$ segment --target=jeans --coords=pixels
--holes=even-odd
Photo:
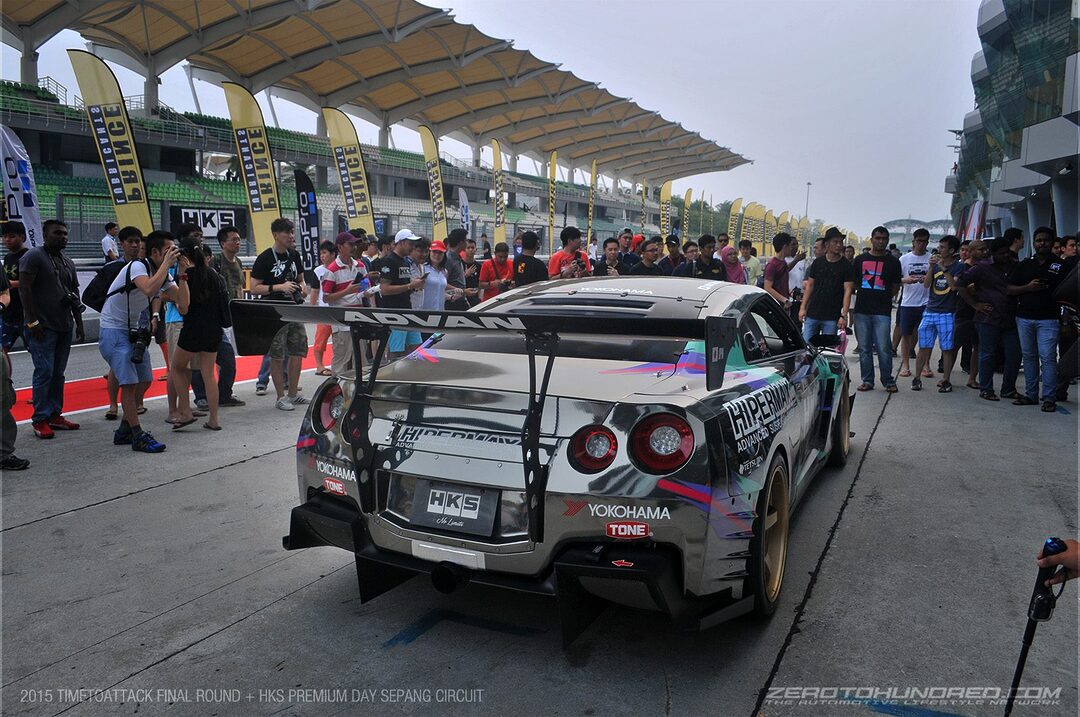
[[[812,337],[819,334],[836,335],[838,328],[838,320],[823,320],[807,317],[802,328],[802,334],[805,341],[809,342]]]
[[[32,384],[32,399],[33,407],[32,422],[38,423],[61,414],[63,406],[65,372],[72,343],[72,330],[63,332],[42,328],[43,337],[39,340],[31,336],[28,348],[34,365]]]
[[[232,346],[224,335],[217,351],[215,362],[218,367],[218,380],[219,400],[225,400],[233,395],[233,386],[236,374],[236,359]],[[191,382],[196,401],[201,401],[206,399],[205,385],[200,371],[193,371]]]
[[[1057,383],[1057,348],[1060,329],[1058,319],[1042,320],[1025,319],[1017,317],[1017,329],[1022,352],[1025,377],[1025,395],[1032,400],[1038,400],[1039,365],[1041,361],[1042,400],[1055,402]]]
[[[270,358],[269,354],[263,355],[263,357],[257,377],[257,386],[268,386],[270,381]]]
[[[1014,391],[1020,365],[1020,346],[1016,326],[1005,328],[983,323],[975,323],[979,339],[979,372],[980,392],[994,391],[994,382],[993,378],[997,350],[999,346],[1003,348],[1005,359],[1001,388],[1002,392]]]
[[[874,383],[874,371],[873,358],[876,351],[882,384],[887,387],[896,383],[892,374],[891,323],[891,315],[883,315],[855,313],[855,332],[858,343],[858,352],[860,356],[861,382],[872,387]]]

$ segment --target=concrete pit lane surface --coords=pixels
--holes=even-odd
[[[285,552],[280,543],[297,497],[294,444],[301,413],[274,411],[272,396],[256,397],[251,382],[237,387],[248,407],[222,410],[223,432],[188,427],[179,435],[166,430],[164,401],[151,401],[144,422],[169,446],[165,454],[147,457],[110,444],[113,424],[94,411],[80,416],[84,429],[41,442],[21,427],[17,452],[33,461],[31,470],[3,475],[3,712],[12,715],[345,715],[363,714],[534,715],[965,715],[1000,714],[1021,643],[1036,566],[1032,559],[1047,535],[1077,536],[1077,403],[1070,400],[1056,414],[980,400],[959,378],[953,394],[911,393],[903,379],[900,394],[859,393],[854,406],[852,455],[845,469],[820,473],[792,523],[788,565],[779,608],[769,622],[741,618],[702,633],[680,633],[662,615],[611,606],[564,652],[553,600],[472,585],[443,596],[421,575],[364,606],[359,600],[352,556],[332,547]],[[1077,714],[1077,585],[1069,583],[1051,622],[1040,624],[1027,663],[1018,715]],[[312,395],[317,378],[304,374],[305,394]]]

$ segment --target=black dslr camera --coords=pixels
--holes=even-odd
[[[77,293],[69,291],[65,291],[64,295],[60,299],[61,306],[70,311],[82,314],[86,308]]]

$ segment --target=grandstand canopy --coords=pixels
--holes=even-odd
[[[116,49],[139,63],[148,73],[158,75],[183,60],[244,85],[254,92],[274,86],[306,98],[308,107],[343,107],[381,126],[427,124],[439,136],[450,136],[477,147],[498,138],[507,152],[545,160],[551,150],[558,150],[560,163],[582,167],[595,158],[601,171],[630,179],[647,175],[652,182],[732,168],[749,160],[666,119],[523,50],[515,49],[512,42],[487,36],[473,26],[455,22],[450,13],[408,0],[199,0],[195,2],[132,0],[81,2],[74,0],[3,0],[2,17],[7,36],[32,37],[35,48],[60,29],[71,28],[96,45]]]

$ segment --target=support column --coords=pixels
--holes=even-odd
[[[474,144],[472,147],[472,167],[480,167],[481,161],[481,146],[478,144]]]
[[[37,86],[38,82],[38,65],[39,53],[35,50],[29,33],[25,33],[23,37],[23,50],[20,61],[20,81],[25,84]]]
[[[383,122],[380,128],[378,138],[378,144],[381,149],[389,149],[390,126],[388,120],[384,117]]]
[[[1027,202],[1023,201],[1008,210],[1010,226],[1020,228],[1026,238],[1030,236],[1029,225],[1028,226]]]
[[[1078,218],[1078,191],[1080,191],[1080,183],[1074,174],[1070,176],[1057,175],[1052,180],[1052,195],[1056,232],[1058,236],[1076,236],[1080,227],[1080,218]]]
[[[326,190],[328,186],[328,169],[326,165],[320,164],[315,164],[315,187],[319,190]],[[321,111],[317,113],[316,130],[316,135],[321,138],[328,139],[328,133],[324,117]]]
[[[518,170],[518,155],[515,153],[511,153],[509,157],[509,170],[516,173]],[[507,202],[507,207],[513,208],[517,209],[516,196],[516,192],[508,191]]]
[[[144,80],[144,111],[147,117],[155,116],[159,101],[159,95],[158,88],[160,84],[160,79],[152,64],[148,68],[147,74]]]
[[[1051,222],[1052,204],[1050,198],[1036,197],[1029,197],[1026,202],[1029,232],[1025,232],[1025,241],[1026,247],[1030,247],[1031,236],[1030,232],[1041,226],[1049,226]]]

